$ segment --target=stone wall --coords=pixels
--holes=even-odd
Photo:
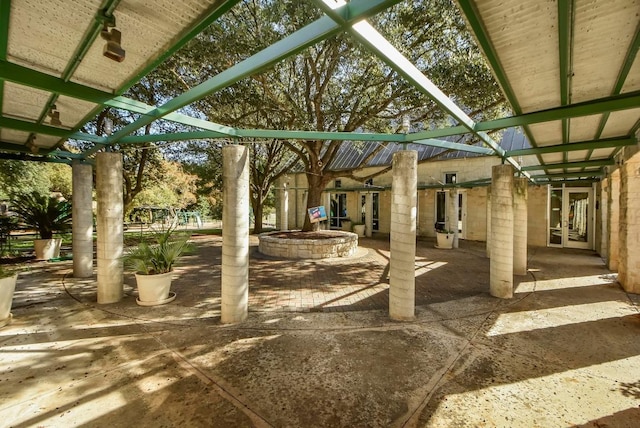
[[[347,257],[355,254],[358,246],[358,238],[357,234],[348,232],[333,232],[327,231],[322,234],[335,234],[335,237],[322,239],[298,239],[280,238],[271,235],[280,233],[278,232],[272,232],[259,235],[259,252],[266,255],[292,259],[319,259],[341,257]]]

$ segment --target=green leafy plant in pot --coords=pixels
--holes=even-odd
[[[12,316],[10,312],[17,279],[17,271],[6,269],[0,266],[0,328],[10,323]]]
[[[61,238],[53,238],[54,232],[65,232],[69,230],[71,226],[72,214],[72,207],[69,201],[37,192],[16,195],[12,204],[12,209],[26,226],[34,229],[38,232],[40,239],[34,240],[36,259],[41,260],[46,260],[59,257],[61,241]]]
[[[137,303],[142,306],[153,306],[168,303],[175,299],[175,293],[170,293],[173,267],[176,261],[186,252],[192,248],[189,242],[190,236],[186,234],[176,233],[175,225],[152,235],[151,242],[144,241],[126,251],[123,257],[124,265],[135,272],[138,291]]]

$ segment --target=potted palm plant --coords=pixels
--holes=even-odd
[[[151,243],[144,241],[126,251],[123,257],[125,266],[135,271],[138,293],[137,303],[142,306],[154,306],[169,303],[175,299],[176,294],[170,291],[173,273],[173,267],[175,263],[190,247],[189,241],[190,236],[186,234],[176,234],[174,226],[153,234]]]
[[[31,192],[33,193],[21,194],[15,197],[13,202],[12,209],[26,226],[35,229],[38,233],[40,239],[34,240],[34,247],[37,260],[46,260],[59,257],[62,238],[53,238],[54,232],[61,232],[68,231],[71,226],[72,212],[71,203],[63,199],[52,196],[42,194],[38,192]]]
[[[12,316],[10,312],[12,304],[13,296],[17,279],[17,273],[10,270],[5,269],[0,265],[0,328],[10,323]]]

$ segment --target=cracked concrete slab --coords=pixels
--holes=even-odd
[[[404,323],[390,321],[384,302],[388,285],[384,280],[386,242],[370,239],[361,242],[368,255],[351,263],[308,264],[301,273],[301,263],[260,259],[252,269],[262,269],[252,280],[266,306],[252,310],[246,323],[231,325],[219,324],[219,276],[211,275],[215,267],[201,268],[220,255],[219,241],[203,238],[199,250],[176,275],[177,301],[161,307],[144,308],[135,305],[135,290],[130,284],[121,303],[96,305],[94,281],[69,278],[70,263],[42,264],[20,278],[13,307],[14,322],[0,330],[0,416],[4,426],[19,427],[211,427],[360,427],[547,427],[552,426],[635,427],[640,419],[640,316],[633,297],[624,293],[593,252],[536,248],[530,255],[531,274],[517,278],[518,289],[513,300],[498,300],[488,295],[488,261],[483,255],[484,243],[463,242],[460,251],[438,251],[428,242],[418,242],[418,262],[441,267],[416,270],[417,306],[415,321]],[[329,301],[339,303],[340,311],[311,311]],[[295,301],[296,312],[277,303]],[[374,283],[376,293],[360,295]],[[349,279],[348,288],[339,289],[344,277]],[[311,277],[321,286],[306,283]],[[361,271],[366,260],[368,274]]]

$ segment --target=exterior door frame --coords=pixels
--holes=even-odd
[[[566,187],[563,183],[561,187],[548,186],[546,215],[547,223],[547,246],[552,247],[565,248],[594,249],[595,241],[594,237],[595,229],[595,213],[594,192],[593,187]],[[587,242],[573,241],[569,240],[569,225],[570,203],[570,195],[573,193],[586,193],[588,202],[587,217]],[[560,244],[555,244],[551,242],[551,203],[552,191],[561,191],[562,202],[560,207],[561,213],[560,220],[561,240]],[[552,228],[557,231],[557,227]]]

